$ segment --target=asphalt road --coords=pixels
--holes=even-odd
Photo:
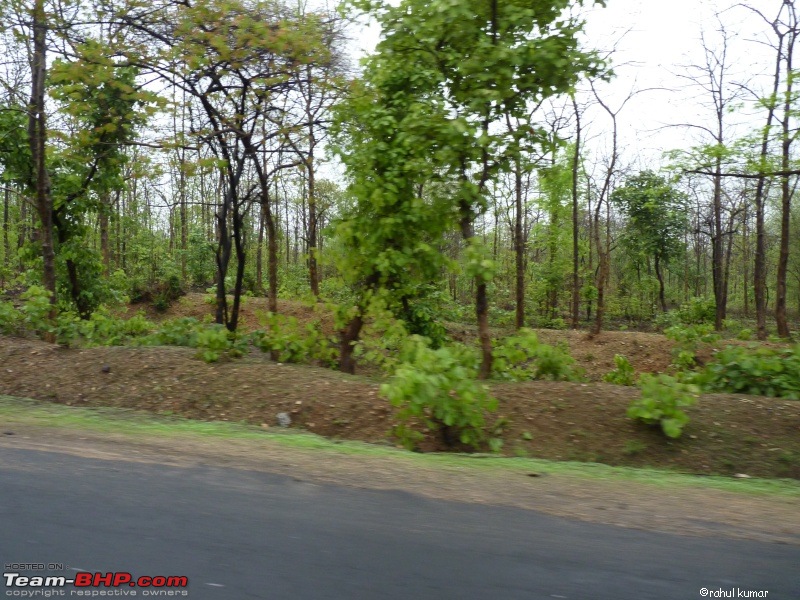
[[[683,537],[565,520],[522,510],[432,500],[401,492],[384,492],[314,484],[279,475],[213,467],[182,468],[133,462],[97,460],[56,453],[0,448],[0,562],[7,563],[64,563],[64,570],[28,572],[24,575],[74,575],[79,570],[94,572],[130,572],[135,576],[187,576],[189,597],[195,600],[259,598],[273,600],[467,599],[676,600],[701,598],[702,587],[712,591],[711,597],[742,597],[741,592],[767,592],[770,600],[800,600],[800,547],[726,539]],[[33,588],[4,588],[3,597],[17,597]],[[124,593],[144,590],[121,587],[99,590]]]

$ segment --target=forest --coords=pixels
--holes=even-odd
[[[798,94],[794,50],[800,15],[794,0],[731,5],[697,39],[698,62],[679,75],[706,111],[704,120],[679,124],[687,143],[656,158],[631,155],[619,132],[631,101],[647,91],[621,80],[613,49],[594,47],[583,31],[586,11],[604,3],[569,0],[348,0],[334,7],[292,0],[0,0],[0,180],[2,203],[0,261],[0,333],[67,346],[192,346],[206,362],[226,361],[260,349],[276,363],[304,363],[380,378],[382,396],[398,410],[393,432],[410,449],[433,430],[446,448],[500,448],[502,426],[486,424],[498,401],[482,381],[588,380],[562,339],[546,345],[547,332],[575,330],[588,342],[619,331],[657,333],[671,349],[670,363],[649,370],[630,366],[634,356],[614,355],[614,368],[596,379],[641,389],[626,413],[676,440],[690,419],[684,411],[702,392],[747,393],[791,399],[800,398],[800,350],[791,345],[800,320],[800,208],[792,201],[798,184]],[[359,61],[352,37],[366,18],[381,30],[375,48]],[[747,52],[749,43],[766,58],[757,71],[742,79],[731,49]],[[725,21],[731,11],[759,25],[764,35],[755,40],[738,38]],[[176,307],[198,298],[201,315],[172,317]],[[247,307],[264,306],[256,317],[243,318]]]

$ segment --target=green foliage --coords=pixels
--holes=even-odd
[[[447,331],[440,321],[439,308],[443,301],[443,293],[432,285],[424,285],[418,287],[414,296],[405,300],[396,315],[403,321],[408,332],[428,338],[433,348],[437,348],[447,342]]]
[[[367,322],[364,328],[360,339],[355,345],[354,354],[361,362],[377,366],[386,374],[393,374],[401,361],[402,350],[409,337],[409,333],[404,322],[398,319],[382,304],[373,303],[367,311]]]
[[[317,361],[326,366],[333,366],[337,358],[337,350],[333,341],[324,335],[318,322],[308,324],[302,328],[297,319],[293,317],[268,312],[259,316],[260,323],[265,329],[254,331],[250,336],[253,344],[264,352],[268,352],[277,361],[289,363],[296,363]]]
[[[634,373],[634,369],[626,357],[615,353],[614,359],[615,369],[603,376],[603,381],[614,384],[627,386],[631,386],[635,384]]]
[[[737,346],[729,346],[716,354],[713,360],[693,380],[704,389],[713,392],[741,393],[793,399],[800,399],[800,346],[784,349],[774,349],[756,346],[745,347]]]
[[[627,416],[632,419],[638,420],[648,425],[659,425],[666,436],[674,439],[680,437],[684,427],[690,419],[682,409],[694,404],[699,390],[696,386],[681,383],[674,378],[663,374],[657,375],[643,374],[639,379],[638,384],[641,390],[641,397],[633,402],[627,410]]]
[[[664,330],[675,326],[700,325],[714,324],[715,320],[715,304],[713,298],[698,297],[694,297],[684,304],[678,309],[659,314],[653,319],[653,323],[656,328]]]
[[[23,314],[16,308],[12,302],[4,301],[0,301],[0,333],[7,334],[18,334],[23,323]]]
[[[516,334],[500,340],[495,343],[492,377],[515,381],[548,379],[555,380],[575,381],[581,379],[581,374],[575,367],[575,362],[564,349],[551,346],[540,342],[536,333],[529,329],[524,328],[519,330]]]
[[[206,326],[193,317],[182,317],[181,318],[171,319],[162,322],[154,332],[143,341],[144,344],[151,345],[168,345],[173,346],[198,347],[197,339],[199,334]]]
[[[40,334],[52,332],[55,324],[50,321],[49,317],[53,307],[50,301],[50,294],[45,288],[37,285],[32,285],[19,296],[25,301],[21,309],[24,326],[28,329],[36,332]]]
[[[686,370],[694,368],[697,364],[696,353],[701,343],[711,344],[716,342],[721,338],[713,329],[713,325],[704,324],[686,326],[675,325],[666,329],[663,335],[677,343],[672,351],[673,357],[673,365],[679,370]]]
[[[452,446],[458,442],[475,449],[486,443],[494,450],[499,449],[499,440],[487,439],[484,413],[496,410],[497,402],[490,396],[486,387],[475,380],[476,372],[474,354],[454,346],[445,346],[434,350],[422,336],[411,336],[402,354],[402,361],[391,380],[381,386],[381,394],[399,409],[397,416],[403,423],[395,429],[395,434],[406,447],[413,449],[423,436],[418,427],[423,427],[439,432],[446,444]]]
[[[196,339],[196,346],[198,349],[197,356],[208,363],[217,362],[220,358],[226,354],[231,347],[229,332],[223,325],[213,324],[198,332]]]

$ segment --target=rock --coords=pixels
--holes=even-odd
[[[101,371],[104,373],[110,373],[111,369],[110,365],[106,365],[108,364],[102,366]]]
[[[291,424],[291,418],[288,413],[282,412],[276,415],[277,422],[280,427],[289,427]]]
[[[744,479],[748,479],[752,477],[748,475],[742,473],[738,473],[733,476],[735,478]]]

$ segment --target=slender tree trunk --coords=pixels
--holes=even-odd
[[[514,235],[516,277],[515,286],[515,300],[516,306],[515,323],[517,330],[525,326],[525,266],[524,259],[525,247],[523,235],[523,191],[521,165],[519,158],[515,162],[515,212]]]
[[[319,282],[317,252],[318,224],[316,194],[315,181],[315,168],[313,162],[313,154],[314,150],[313,137],[313,130],[310,133],[312,140],[309,150],[309,155],[307,163],[308,187],[308,258],[310,286],[312,292],[315,297],[319,297]]]
[[[478,375],[478,379],[486,379],[490,376],[493,362],[491,338],[489,331],[488,312],[488,301],[487,286],[485,282],[476,277],[474,281],[475,285],[475,310],[482,356],[482,359]],[[474,220],[471,208],[462,203],[460,208],[462,215],[460,225],[463,239],[467,242],[475,237]]]
[[[4,253],[3,268],[3,273],[5,273],[5,268],[10,267],[10,251],[11,253],[9,234],[10,225],[9,220],[9,215],[10,193],[9,185],[7,184],[4,190],[3,215],[3,245]],[[4,283],[4,275],[1,281]]]
[[[237,267],[233,293],[233,300],[229,319],[226,325],[229,331],[234,332],[237,330],[241,298],[246,262],[244,231],[243,223],[244,219],[242,208],[238,203],[233,203],[232,223],[233,227],[233,239],[237,262]]]
[[[277,228],[272,211],[271,200],[266,189],[266,194],[262,199],[267,232],[268,288],[268,310],[274,313],[278,312],[277,296],[278,284],[278,249]]]
[[[781,228],[779,256],[777,271],[775,310],[777,332],[780,337],[786,338],[791,337],[786,313],[788,264],[792,190],[790,184],[789,176],[782,176],[781,181]],[[785,56],[786,74],[786,87],[784,93],[784,100],[782,124],[782,146],[781,165],[783,171],[789,171],[791,156],[791,147],[793,139],[790,131],[792,111],[793,93],[793,51],[795,39],[793,30],[788,33]]]
[[[263,246],[265,230],[265,219],[264,215],[265,209],[262,201],[260,205],[259,216],[259,222],[257,243],[256,266],[256,285],[260,294],[264,294],[263,277]]]
[[[33,55],[31,61],[31,96],[29,109],[28,132],[33,168],[33,174],[36,203],[40,221],[40,239],[43,261],[43,285],[49,293],[52,306],[51,318],[55,318],[56,288],[56,276],[53,219],[53,207],[50,178],[46,166],[46,137],[45,90],[47,62],[46,54],[47,48],[46,43],[47,27],[44,0],[35,0],[33,10]]]
[[[578,179],[580,160],[581,126],[580,112],[573,94],[572,101],[576,118],[576,137],[572,168],[572,274],[572,328],[577,329],[579,325],[580,297],[579,258],[579,234]]]
[[[110,208],[107,205],[107,200],[105,200],[99,212],[98,220],[100,239],[100,246],[103,265],[103,272],[105,277],[109,277],[110,271],[111,255],[109,241],[109,212]]]
[[[232,251],[231,237],[228,230],[228,214],[233,192],[228,185],[224,193],[226,197],[219,206],[216,216],[218,237],[216,255],[217,270],[216,295],[216,323],[222,325],[228,323],[228,311],[225,281]]]
[[[662,312],[667,312],[667,307],[665,299],[665,287],[663,275],[661,270],[660,261],[660,257],[658,253],[656,253],[654,262],[654,266],[655,272],[659,285],[659,302]]]

